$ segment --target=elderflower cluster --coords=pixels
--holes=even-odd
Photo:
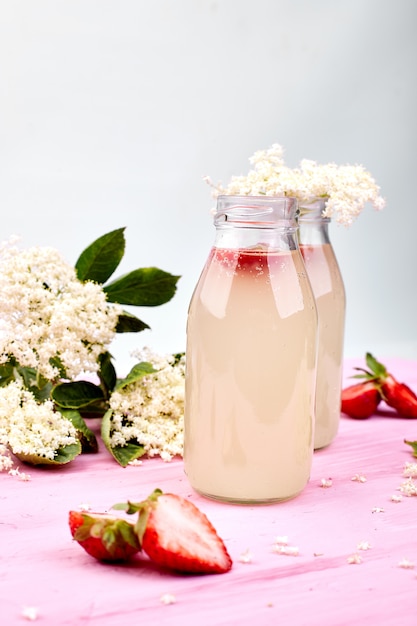
[[[322,165],[310,160],[305,159],[300,162],[300,167],[292,169],[284,164],[283,149],[279,144],[273,144],[269,149],[256,152],[249,160],[253,167],[247,175],[233,176],[227,186],[214,185],[208,176],[206,180],[214,189],[214,195],[247,195],[288,196],[297,198],[300,204],[309,204],[319,199],[325,200],[324,217],[335,218],[336,222],[349,226],[358,216],[369,201],[377,211],[385,207],[385,201],[379,194],[379,188],[370,173],[360,165],[347,165],[339,166],[333,163]]]
[[[112,447],[125,446],[128,442],[133,440],[143,446],[146,454],[151,457],[158,455],[165,461],[170,461],[172,457],[183,453],[184,382],[185,357],[181,357],[178,362],[172,355],[156,355],[146,348],[134,355],[141,361],[146,361],[151,363],[157,372],[146,376],[122,389],[113,393],[110,399],[110,406],[112,410],[110,443]]]
[[[59,375],[58,368],[50,361],[57,358],[64,368],[66,377],[73,378],[84,372],[96,372],[98,368],[98,358],[113,338],[120,310],[119,305],[110,305],[101,286],[92,282],[82,282],[77,279],[75,269],[65,262],[56,249],[45,247],[34,247],[20,251],[12,241],[0,244],[0,365],[14,358],[23,367],[34,368],[47,379],[52,380]]]
[[[0,463],[0,467],[5,470],[10,469],[6,447],[19,458],[38,458],[53,461],[59,449],[78,442],[76,430],[70,421],[54,410],[52,400],[47,400],[39,404],[31,392],[23,388],[20,382],[14,381],[5,386],[0,388],[0,445],[4,446],[3,451],[3,459]]]

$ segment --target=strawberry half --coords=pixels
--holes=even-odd
[[[381,400],[381,395],[373,382],[369,381],[365,381],[348,387],[342,390],[341,399],[341,408],[342,412],[353,418],[364,419],[369,417],[374,414]]]
[[[396,410],[399,415],[409,418],[417,418],[417,396],[412,389],[405,384],[396,380],[383,364],[377,361],[370,353],[366,353],[366,362],[369,369],[355,368],[363,373],[357,376],[364,378],[368,381],[372,382],[384,401],[390,406]]]
[[[412,418],[417,418],[417,395],[406,384],[398,382],[391,374],[387,374],[387,375],[383,382],[381,380],[381,391],[384,401],[390,406],[396,409],[399,414],[405,417]]]
[[[140,544],[134,529],[134,525],[124,520],[108,514],[88,513],[71,510],[69,513],[69,525],[72,536],[87,553],[98,560],[112,562],[126,560],[135,554],[140,551]]]
[[[154,562],[163,567],[185,573],[212,574],[224,573],[230,570],[232,566],[232,561],[222,540],[218,535],[215,529],[204,513],[197,508],[193,503],[177,495],[169,493],[164,494],[159,490],[155,490],[144,502],[116,504],[113,508],[122,509],[129,514],[138,513],[138,519],[135,527],[141,545],[144,551]]]

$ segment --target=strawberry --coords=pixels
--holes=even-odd
[[[144,551],[154,562],[163,567],[185,573],[209,574],[214,573],[224,573],[230,570],[232,566],[232,561],[222,540],[217,534],[215,529],[204,513],[197,508],[192,502],[177,495],[169,493],[164,494],[158,488],[144,502],[116,504],[113,508],[124,509],[128,514],[139,513],[135,528]]]
[[[366,362],[369,369],[355,368],[363,373],[359,376],[373,383],[375,387],[379,392],[382,398],[387,404],[395,409],[399,415],[409,418],[417,418],[417,395],[404,383],[397,381],[384,365],[376,360],[370,353],[366,353]]]
[[[71,510],[69,513],[69,525],[72,536],[86,551],[90,555],[99,560],[104,561],[121,561],[126,560],[132,556],[140,550],[140,545],[133,524],[112,515],[82,512]]]
[[[365,419],[369,417],[375,413],[379,403],[381,400],[381,396],[373,381],[366,381],[348,387],[342,390],[341,401],[341,411],[353,418]]]

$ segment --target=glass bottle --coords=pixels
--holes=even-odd
[[[316,413],[315,438],[314,448],[319,449],[330,444],[338,432],[340,416],[345,314],[346,305],[344,284],[334,251],[329,238],[328,227],[330,219],[322,216],[326,200],[319,200],[310,204],[300,206],[299,225],[299,243],[316,300],[319,322],[319,340],[317,370]]]
[[[318,324],[315,300],[299,249],[297,235],[297,202],[294,198],[235,196],[218,197],[214,221],[216,229],[215,241],[190,302],[187,325],[185,401],[184,464],[189,481],[196,491],[211,498],[238,503],[258,503],[291,499],[302,491],[309,479],[313,452],[314,430],[314,405]]]

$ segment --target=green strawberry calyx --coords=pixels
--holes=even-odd
[[[353,378],[357,378],[364,379],[368,381],[374,381],[377,387],[384,382],[388,376],[388,372],[385,366],[376,359],[371,353],[367,352],[365,358],[368,369],[357,367],[353,368],[357,371],[362,372],[353,376]]]
[[[83,523],[79,526],[75,532],[74,537],[76,541],[82,542],[91,537],[100,539],[110,555],[114,555],[117,549],[122,545],[127,544],[140,551],[140,545],[133,525],[125,520],[102,514],[98,515],[89,515],[83,511]]]
[[[134,530],[141,545],[145,533],[150,513],[157,503],[159,496],[164,493],[159,489],[155,489],[148,497],[146,500],[136,503],[129,501],[125,503],[118,503],[112,506],[112,509],[121,510],[128,514],[133,514],[138,513],[138,518],[134,526]]]

